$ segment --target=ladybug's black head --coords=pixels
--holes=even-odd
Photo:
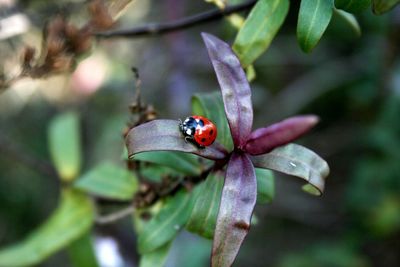
[[[180,127],[182,132],[184,136],[191,137],[193,137],[195,133],[198,122],[192,117],[187,117],[183,122]]]

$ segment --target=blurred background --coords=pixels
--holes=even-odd
[[[269,49],[255,64],[256,78],[252,83],[255,118],[255,127],[264,126],[292,115],[313,113],[320,116],[321,122],[314,130],[299,142],[315,151],[328,161],[331,171],[323,197],[313,197],[301,191],[301,180],[276,174],[276,197],[272,204],[256,207],[257,224],[253,226],[237,258],[235,266],[317,267],[393,267],[400,266],[400,10],[399,6],[385,15],[376,16],[369,10],[357,15],[363,34],[359,37],[338,17],[334,17],[319,45],[311,54],[304,54],[297,45],[296,34],[298,1],[291,1],[291,7],[286,21]],[[190,114],[190,100],[193,93],[217,90],[217,82],[199,32],[210,32],[231,43],[237,32],[226,20],[221,20],[166,35],[140,38],[99,40],[71,75],[58,75],[38,80],[24,79],[0,94],[0,248],[22,239],[43,222],[57,205],[60,185],[51,163],[48,147],[47,130],[49,120],[62,111],[75,110],[80,113],[84,151],[83,170],[88,169],[103,158],[120,163],[123,146],[122,132],[129,118],[129,105],[135,93],[135,80],[130,68],[135,67],[139,70],[144,101],[154,105],[160,118],[184,118]],[[42,29],[48,19],[58,14],[69,16],[72,22],[79,26],[87,18],[84,1],[0,0],[0,74],[15,75],[25,43],[40,49]],[[168,0],[162,1],[134,1],[119,20],[119,27],[129,28],[152,22],[168,21],[215,8],[211,4],[201,1]],[[127,218],[113,225],[97,227],[96,252],[103,266],[134,266],[138,258],[131,219]],[[177,239],[169,256],[167,266],[207,266],[211,242],[191,234],[183,232]],[[73,266],[65,251],[53,256],[40,266]]]

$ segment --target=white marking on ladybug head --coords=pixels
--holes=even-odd
[[[189,127],[186,131],[187,136],[188,135],[192,135],[192,131]]]

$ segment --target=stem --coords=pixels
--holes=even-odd
[[[137,37],[149,35],[159,35],[169,33],[175,31],[181,30],[201,24],[217,20],[225,16],[238,12],[246,10],[252,7],[258,0],[250,0],[250,1],[243,3],[226,7],[225,9],[216,9],[184,18],[175,21],[162,23],[152,23],[148,24],[138,27],[130,29],[124,29],[112,31],[102,32],[96,33],[95,35],[102,38],[123,37],[127,38],[132,37]]]
[[[134,212],[135,208],[136,207],[130,206],[127,207],[117,211],[110,214],[104,215],[97,215],[95,222],[98,224],[109,224],[119,220],[130,215]]]

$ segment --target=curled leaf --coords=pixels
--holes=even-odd
[[[359,23],[358,22],[356,17],[352,14],[342,10],[338,9],[334,9],[334,13],[336,16],[337,17],[342,19],[349,27],[355,34],[358,37],[362,36],[361,35],[361,28]]]
[[[298,138],[310,130],[318,121],[318,117],[313,115],[306,115],[304,116],[297,116],[286,119],[280,122],[276,123],[264,128],[260,128],[256,130],[251,133],[247,142],[245,146],[245,150],[249,153],[253,155],[257,155],[267,153],[276,147],[284,145]]]
[[[231,132],[233,141],[235,146],[238,147],[243,145],[251,131],[253,120],[253,113],[251,99],[251,90],[244,71],[241,66],[239,60],[229,45],[211,34],[202,33],[202,36],[207,48],[209,56],[218,79],[221,90],[225,108],[225,112],[227,117]]]
[[[225,179],[217,221],[214,238],[211,265],[213,267],[227,267],[232,265],[243,241],[249,230],[251,218],[256,201],[257,189],[257,182],[254,168],[247,154],[243,154],[233,153],[227,167]]]
[[[198,148],[194,145],[185,141],[179,129],[179,122],[176,120],[154,120],[131,129],[126,138],[126,142],[129,157],[141,152],[154,151],[178,151],[195,154],[210,159],[222,159],[227,155],[227,151],[219,144],[215,142],[210,146],[203,149]]]
[[[251,157],[253,163],[256,167],[269,169],[281,172],[287,174],[299,177],[305,180],[316,189],[311,192],[314,194],[319,195],[324,191],[325,179],[329,173],[329,167],[326,161],[312,151],[302,146],[293,143],[275,149],[269,153]],[[310,188],[306,187],[305,189],[310,193]]]

